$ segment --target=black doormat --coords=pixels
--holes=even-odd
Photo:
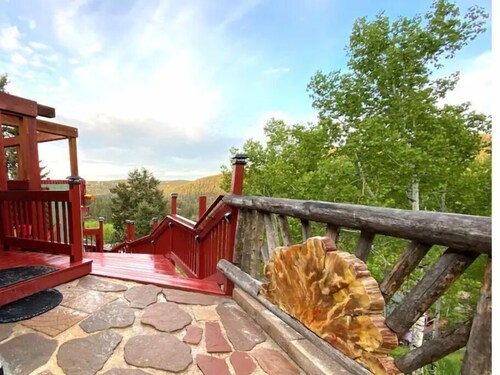
[[[57,270],[57,268],[49,266],[23,266],[21,267],[17,267],[5,269],[0,269],[0,288],[6,287],[26,280],[32,279],[39,276],[53,272]]]
[[[0,307],[0,323],[4,323],[15,322],[31,318],[44,313],[59,305],[63,298],[62,294],[56,289],[48,289]]]

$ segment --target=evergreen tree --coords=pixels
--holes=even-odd
[[[112,196],[111,220],[116,232],[116,241],[123,240],[125,236],[125,220],[133,220],[136,226],[135,231],[136,238],[143,236],[149,233],[151,228],[149,224],[151,219],[155,217],[161,218],[165,216],[166,208],[166,202],[163,196],[163,192],[159,188],[160,181],[155,178],[152,173],[144,168],[140,169],[135,169],[129,172],[127,181],[118,183],[114,188],[110,189]]]

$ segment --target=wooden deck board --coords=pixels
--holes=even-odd
[[[84,258],[93,260],[91,275],[93,275],[157,285],[163,287],[206,293],[223,295],[224,293],[219,287],[217,283],[213,281],[192,279],[186,278],[176,272],[174,265],[166,258],[162,255],[154,254],[107,253],[93,252],[86,252]]]
[[[70,256],[48,254],[29,251],[20,251],[12,250],[10,251],[0,251],[0,269],[4,269],[23,266],[38,265],[52,266],[57,268],[57,271],[47,274],[0,289],[0,306],[4,305],[24,297],[78,278],[90,274],[92,261],[89,258],[79,262],[70,263]]]

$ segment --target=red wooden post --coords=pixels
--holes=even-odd
[[[98,218],[99,224],[99,238],[96,238],[96,243],[97,249],[99,252],[103,252],[104,246],[104,221],[105,221],[104,217],[100,217]]]
[[[246,154],[236,154],[232,160],[233,166],[231,193],[237,195],[242,195],[243,193],[244,170],[248,157]],[[235,241],[238,210],[239,209],[232,207],[228,231],[229,232],[227,238],[228,260],[232,261],[233,257]],[[234,286],[232,282],[226,278],[226,281],[224,285],[224,290],[226,295],[232,295],[233,288]]]
[[[170,214],[173,216],[175,216],[177,211],[177,200],[178,194],[174,192],[172,192],[171,195],[171,207]]]
[[[135,231],[134,221],[132,220],[126,220],[126,241],[129,242],[134,241]]]
[[[83,255],[83,241],[81,213],[80,184],[81,178],[78,176],[68,176],[69,190],[69,196],[70,200],[69,209],[70,211],[68,217],[69,225],[69,229],[71,237],[71,249],[70,262],[77,262],[82,260]]]
[[[232,179],[231,190],[231,194],[238,195],[242,195],[243,191],[244,168],[247,163],[248,156],[245,154],[236,154],[232,161],[233,166]]]
[[[207,207],[207,197],[205,196],[200,196],[199,199],[199,210],[198,219],[200,219],[206,211]]]

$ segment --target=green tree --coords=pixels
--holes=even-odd
[[[6,92],[6,87],[8,83],[9,83],[7,74],[4,74],[0,75],[0,92]]]
[[[159,181],[147,169],[143,168],[141,170],[135,169],[129,172],[127,181],[118,183],[115,187],[109,190],[113,195],[111,199],[112,204],[111,215],[111,221],[115,229],[116,236],[116,240],[123,240],[125,235],[125,220],[134,220],[136,228],[135,231],[136,237],[140,237],[149,233],[151,228],[149,224],[152,217],[162,218],[165,214],[166,204],[163,193],[159,188]]]
[[[327,128],[333,144],[341,146],[339,152],[354,160],[362,170],[367,185],[375,192],[380,203],[391,206],[404,207],[436,192],[445,190],[449,184],[457,179],[470,164],[479,151],[481,132],[490,130],[490,121],[485,116],[471,112],[468,104],[441,107],[439,103],[456,85],[459,78],[458,73],[442,78],[433,79],[432,75],[443,66],[443,61],[451,58],[459,50],[483,31],[487,15],[481,7],[471,7],[463,17],[458,8],[444,0],[434,1],[430,11],[423,16],[418,15],[412,18],[401,17],[392,22],[386,15],[380,14],[372,22],[363,17],[355,22],[347,50],[347,72],[336,71],[328,74],[319,72],[313,77],[309,85],[314,107],[320,112],[320,125]],[[429,209],[439,209],[431,202],[421,202]],[[418,205],[409,205],[418,209]]]

